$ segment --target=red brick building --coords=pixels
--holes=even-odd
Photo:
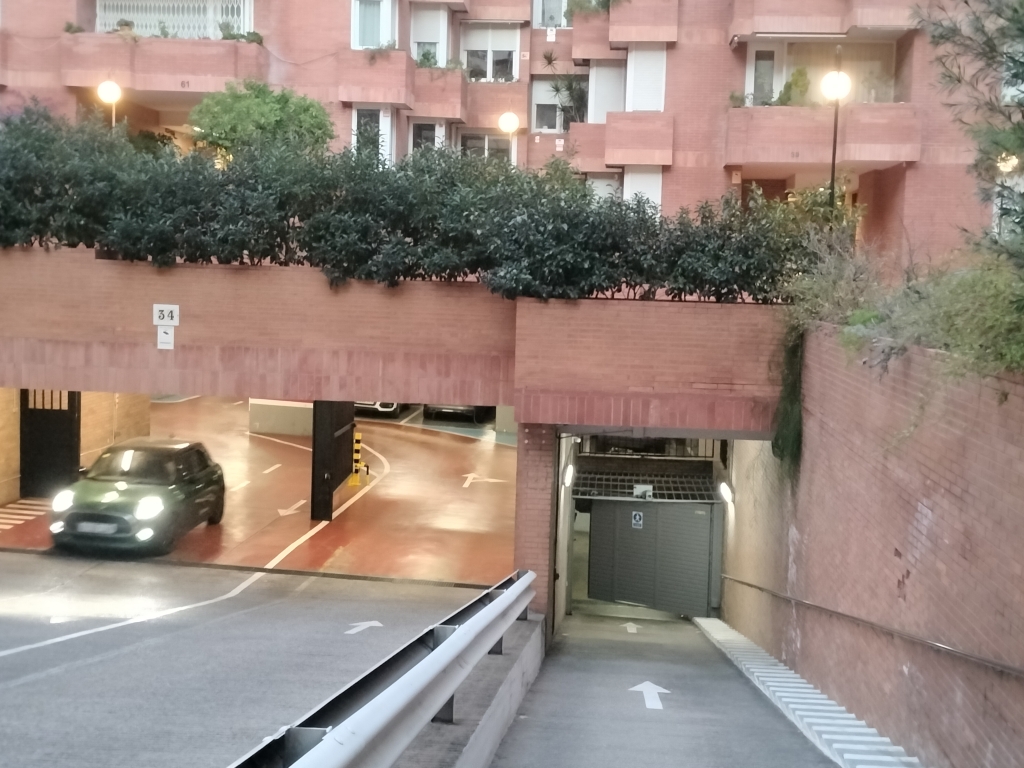
[[[604,194],[646,194],[668,214],[755,181],[772,194],[828,181],[833,118],[820,91],[821,76],[834,67],[834,47],[840,43],[853,90],[841,105],[837,158],[851,198],[867,207],[862,238],[903,262],[941,259],[962,242],[958,227],[980,225],[985,215],[966,171],[972,149],[941,103],[927,38],[912,25],[909,0],[763,0],[622,0],[605,12],[567,16],[568,0],[345,0],[341,1],[227,0],[216,3],[94,0],[7,0],[0,15],[0,108],[16,108],[33,96],[69,116],[83,103],[95,103],[95,86],[110,78],[125,89],[119,110],[133,128],[172,130],[184,144],[190,142],[189,111],[202,97],[232,81],[251,77],[322,100],[335,123],[338,146],[349,143],[359,120],[379,127],[385,153],[396,159],[422,144],[457,146],[473,152],[510,156],[517,164],[538,167],[553,156],[566,158]],[[556,76],[576,76],[588,93],[586,104],[569,102],[552,91]],[[220,39],[222,21],[238,32],[258,31],[263,44]],[[809,88],[788,106],[768,106],[805,75]],[[511,135],[498,128],[498,117],[513,112],[521,127]],[[122,19],[134,25],[118,34],[112,31]]]

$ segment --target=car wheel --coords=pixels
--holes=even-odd
[[[478,406],[473,408],[473,418],[474,424],[481,424],[487,421],[488,409],[482,406]]]
[[[225,503],[223,490],[215,504],[213,510],[207,521],[207,525],[219,525],[223,517]]]
[[[424,420],[431,419],[434,417],[434,410],[425,405],[424,404],[423,413],[422,415]]]

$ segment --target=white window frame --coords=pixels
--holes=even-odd
[[[571,28],[571,24],[566,20],[565,16],[568,6],[568,0],[561,0],[561,4],[562,12],[560,18],[560,23],[553,26],[544,23],[543,14],[543,0],[533,0],[532,23],[533,28],[560,29]]]
[[[463,137],[468,136],[482,136],[486,139],[485,146],[485,157],[490,157],[489,143],[491,139],[502,139],[510,142],[510,164],[514,166],[517,164],[517,135],[510,136],[499,131],[473,130],[463,130],[458,133],[455,146],[461,151]]]
[[[493,76],[493,54],[496,47],[489,41],[487,49],[487,77],[469,82],[518,82],[520,75],[520,49],[519,29],[518,25],[511,23],[506,24],[489,22],[478,23],[474,22],[463,22],[460,37],[460,52],[461,62],[466,69],[468,78],[468,50],[465,46],[465,30],[470,27],[479,26],[511,28],[515,29],[516,44],[512,51],[512,81],[495,80]]]
[[[444,121],[436,121],[415,119],[409,122],[408,151],[410,154],[413,150],[413,134],[414,126],[425,124],[434,126],[435,130],[435,148],[440,149],[446,147],[446,125]]]
[[[445,67],[450,59],[450,36],[451,12],[446,5],[438,9],[443,15],[440,32],[440,39],[437,43],[437,57],[438,67]],[[413,32],[413,17],[418,3],[412,3],[409,18],[410,44],[410,56],[418,62],[417,47],[420,42],[435,42],[417,40]],[[435,4],[423,4],[429,9],[433,9]]]
[[[362,46],[359,41],[360,17],[360,0],[352,0],[351,9],[351,49],[356,50],[365,50],[379,48],[395,42],[397,38],[395,25],[397,14],[395,10],[395,0],[381,0],[381,16],[380,25],[382,38],[376,46]]]
[[[631,43],[628,47],[626,66],[625,112],[641,111],[664,112],[665,104],[667,84],[667,46],[663,43]],[[656,108],[650,109],[638,110],[636,105],[638,99],[636,86],[637,82],[637,56],[639,52],[660,54],[660,71],[661,87]]]
[[[531,79],[530,109],[531,132],[538,133],[563,133],[567,130],[564,125],[563,113],[560,102],[555,94],[551,92],[551,79],[537,77]],[[537,124],[537,114],[536,109],[538,105],[552,105],[556,107],[556,125],[555,129],[547,128],[540,128]],[[543,87],[550,95],[551,101],[536,101],[535,87]]]
[[[842,45],[843,39],[823,37],[819,38],[798,38],[775,40],[771,42],[751,41],[747,43],[747,57],[744,86],[745,105],[751,106],[746,100],[752,97],[754,86],[754,72],[756,51],[771,51],[775,53],[775,64],[772,99],[777,98],[791,74],[791,67],[788,57],[788,47],[790,43],[819,43],[824,42]],[[896,41],[881,40],[875,41],[868,39],[854,39],[850,43],[878,45],[888,45],[892,47],[894,66],[896,61]],[[820,91],[820,83],[812,83],[808,97],[812,100],[821,102],[824,98]]]
[[[391,107],[378,104],[352,104],[352,145],[357,147],[358,129],[358,114],[360,110],[373,110],[380,112],[379,124],[380,146],[381,156],[389,163],[394,163],[394,121]]]

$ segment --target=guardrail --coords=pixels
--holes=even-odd
[[[389,768],[427,724],[433,720],[452,722],[455,691],[487,653],[501,654],[503,633],[518,619],[525,619],[527,608],[535,593],[531,588],[535,573],[518,571],[425,632],[292,725],[287,726],[229,767],[234,768]]]

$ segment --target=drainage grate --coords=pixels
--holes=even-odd
[[[719,501],[710,475],[637,474],[633,473],[589,472],[585,471],[578,475],[573,487],[573,498],[607,499],[634,498],[634,486],[639,485],[653,486],[652,501],[714,502]]]

